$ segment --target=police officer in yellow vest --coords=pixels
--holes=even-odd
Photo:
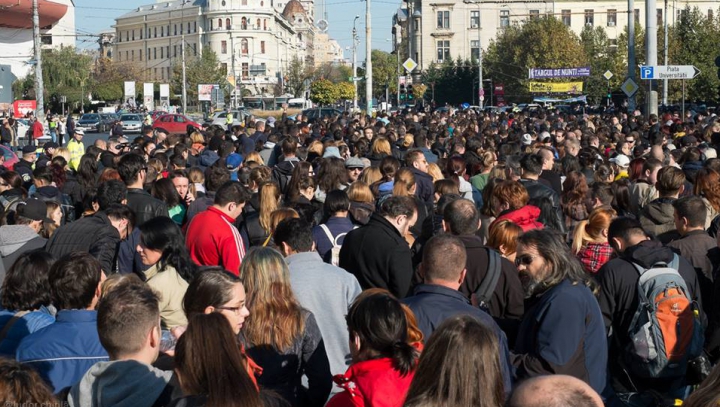
[[[227,130],[230,131],[232,131],[233,121],[233,115],[231,111],[229,110],[227,111],[226,120]]]
[[[74,132],[73,136],[68,143],[67,147],[70,153],[70,161],[68,164],[72,169],[77,171],[81,159],[85,152],[85,148],[82,141],[84,136],[84,132],[82,129],[76,128]]]

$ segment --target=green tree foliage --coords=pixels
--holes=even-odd
[[[339,99],[348,100],[352,100],[355,95],[355,89],[353,83],[345,81],[346,82],[340,82],[335,84],[337,91]]]
[[[121,101],[124,97],[124,81],[144,82],[145,78],[144,72],[136,65],[131,63],[114,61],[107,58],[101,58],[96,61],[92,75],[93,82],[92,87],[92,92],[98,99],[108,101]]]
[[[496,83],[500,82],[504,83],[506,96],[511,99],[528,95],[527,84],[528,68],[555,68],[588,66],[588,60],[580,40],[570,29],[559,20],[553,17],[532,18],[522,25],[506,27],[489,46],[484,58],[484,65],[485,75],[493,77]]]
[[[610,47],[610,43],[605,28],[602,26],[590,27],[586,26],[581,33],[580,38],[584,51],[587,56],[591,70],[591,77],[584,78],[584,93],[588,95],[593,102],[601,102],[607,96],[608,88],[608,82],[602,75],[608,70],[613,73],[610,83],[610,89],[617,88],[621,83],[624,76],[623,72],[614,72],[615,51]]]
[[[398,70],[397,66],[397,56],[381,50],[372,50],[371,54],[373,69],[372,73],[373,85],[373,96],[377,97],[385,94],[385,85],[389,86],[389,91],[394,94],[397,90],[397,79],[396,79]],[[364,81],[363,83],[363,90],[364,88]]]
[[[352,68],[346,66],[334,64],[328,62],[314,69],[314,78],[319,79],[325,79],[329,80],[334,83],[346,82],[351,75],[352,77]]]
[[[311,67],[306,65],[303,59],[295,55],[291,61],[290,61],[286,75],[286,87],[285,91],[292,94],[296,97],[303,95],[306,88],[306,82],[312,79],[314,75],[314,69]]]
[[[197,103],[198,91],[198,84],[217,84],[226,89],[224,94],[229,95],[232,90],[231,85],[227,82],[226,73],[222,68],[215,52],[208,48],[203,49],[202,54],[196,57],[190,55],[191,50],[186,47],[186,85],[188,104]],[[178,62],[173,68],[173,78],[171,82],[172,92],[179,95],[182,91],[182,66]]]
[[[327,79],[320,79],[312,83],[310,87],[310,99],[315,103],[322,105],[327,105],[336,102],[340,97],[340,93],[337,86]]]
[[[447,103],[455,105],[466,102],[470,103],[477,100],[477,92],[478,66],[476,61],[457,60],[447,59],[440,65],[432,64],[424,73],[422,79],[422,83],[435,88],[435,100],[437,104],[443,104]],[[417,85],[413,85],[413,92],[417,100],[419,95]],[[432,98],[432,91],[429,97]]]

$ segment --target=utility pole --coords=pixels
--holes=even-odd
[[[238,88],[237,83],[237,79],[235,63],[235,58],[234,51],[235,53],[234,42],[234,36],[230,32],[231,52],[230,54],[232,59],[231,62],[231,66],[233,77],[233,87],[234,85],[233,94],[233,104],[235,108],[238,108],[237,98]],[[236,27],[232,26],[233,30]]]
[[[44,91],[42,67],[40,32],[38,6],[38,0],[33,0],[32,5],[32,9],[33,15],[32,19],[33,25],[34,49],[35,65],[35,84],[36,102],[37,106],[35,114],[36,119],[42,122],[45,118],[44,105]]]
[[[373,102],[372,97],[372,93],[373,85],[372,80],[371,39],[372,32],[371,27],[371,0],[366,0],[366,110],[368,115],[372,117],[372,106]]]
[[[663,16],[664,28],[664,65],[668,66],[668,19],[667,15],[668,11],[668,0],[664,0],[664,12]],[[663,80],[663,105],[667,107],[668,101],[668,80],[667,78]]]
[[[636,79],[635,72],[636,63],[635,52],[635,28],[634,5],[634,0],[628,0],[628,77],[634,81]],[[636,100],[634,95],[628,99],[628,112],[631,116],[636,108]]]
[[[182,67],[182,106],[183,114],[187,114],[187,96],[186,73],[186,67],[185,36],[183,30],[181,37],[181,47],[182,57],[181,61]]]
[[[354,88],[353,107],[353,112],[357,111],[358,107],[358,84],[356,79],[357,75],[357,66],[356,57],[358,41],[358,37],[356,27],[356,23],[360,16],[356,14],[353,24],[353,29],[352,33],[353,41],[353,50],[352,48],[353,56],[352,64],[353,68],[353,84]]]
[[[646,66],[657,66],[657,20],[656,13],[652,12],[656,10],[656,0],[646,0],[646,36],[645,40],[646,46]],[[648,116],[652,114],[658,115],[658,95],[657,91],[653,89],[653,80],[650,81],[648,81],[648,92],[646,98],[646,115]]]

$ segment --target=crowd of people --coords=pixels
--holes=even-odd
[[[248,120],[239,125],[188,128],[187,134],[168,134],[146,125],[136,138],[114,135],[86,147],[82,129],[72,129],[68,142],[23,147],[12,171],[0,167],[0,394],[7,405],[134,406],[322,406],[643,407],[672,405],[715,406],[720,397],[720,305],[718,271],[720,264],[720,120],[713,114],[643,116],[636,114],[569,115],[547,109],[528,113],[481,113],[452,110],[438,114],[407,110],[375,117],[348,114],[309,121],[303,116]]]

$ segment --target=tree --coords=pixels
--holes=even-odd
[[[326,79],[320,79],[312,83],[310,87],[310,99],[315,103],[322,105],[326,105],[334,103],[340,98],[339,91],[336,85]]]
[[[339,65],[327,62],[314,69],[314,78],[319,79],[325,79],[329,80],[334,83],[339,83],[347,81],[350,76],[352,76],[352,68],[347,66]]]
[[[354,99],[355,95],[355,90],[354,85],[350,82],[340,82],[335,85],[337,89],[339,99],[350,100]]]
[[[289,64],[286,76],[286,92],[291,93],[296,97],[303,95],[306,89],[306,81],[309,81],[314,75],[314,70],[311,66],[306,66],[304,60],[295,55]]]
[[[528,68],[555,68],[587,66],[588,61],[578,36],[572,32],[570,28],[554,17],[547,17],[529,19],[523,25],[506,27],[490,44],[484,58],[484,67],[485,75],[493,77],[495,81],[504,83],[506,96],[511,99],[528,95],[527,82]]]
[[[613,72],[614,66],[614,52],[611,51],[610,44],[605,28],[601,26],[592,27],[586,26],[581,33],[580,40],[591,69],[591,76],[583,79],[585,79],[584,93],[591,97],[592,100],[599,102],[605,98],[608,92],[613,89],[613,83],[617,85],[618,79],[623,77],[622,73]],[[610,89],[608,89],[608,82],[602,75],[608,70],[612,72],[614,81],[610,82]]]
[[[115,101],[124,99],[124,81],[144,82],[146,74],[136,65],[126,62],[120,62],[102,57],[97,60],[94,67],[92,75],[92,84],[93,94],[101,100],[110,101]]]
[[[394,93],[397,91],[397,56],[381,50],[372,50],[371,55],[373,68],[372,72],[373,86],[373,97],[384,95],[386,84],[389,88],[389,92]]]
[[[197,101],[199,84],[217,84],[225,89],[225,94],[228,95],[232,89],[226,78],[227,73],[223,70],[215,53],[209,48],[205,48],[200,56],[189,56],[190,49],[186,48],[186,86],[188,102]],[[182,91],[182,66],[178,63],[173,68],[173,77],[171,84],[174,93],[179,95]]]

